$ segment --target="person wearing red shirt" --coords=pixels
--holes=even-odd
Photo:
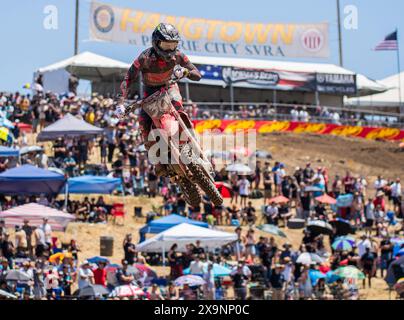
[[[94,277],[94,283],[98,285],[101,285],[105,287],[106,285],[107,272],[105,268],[106,264],[105,262],[100,262],[98,263],[98,267],[97,269],[93,271]]]
[[[382,211],[385,212],[385,204],[384,193],[382,191],[378,191],[376,195],[376,197],[373,201],[375,208],[379,205]]]

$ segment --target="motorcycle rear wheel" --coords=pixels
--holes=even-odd
[[[180,178],[178,182],[178,184],[180,188],[184,195],[185,200],[190,206],[195,207],[199,206],[201,202],[201,194],[199,189],[198,186],[191,181],[185,178]]]
[[[219,206],[223,204],[223,198],[214,184],[206,175],[204,170],[201,164],[200,164],[192,153],[192,149],[189,145],[185,145],[182,149],[182,153],[183,157],[187,157],[189,163],[187,166],[191,172],[193,177],[192,180],[202,189],[212,202],[215,206]]]

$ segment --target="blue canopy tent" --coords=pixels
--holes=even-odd
[[[19,155],[19,150],[17,149],[12,148],[3,146],[0,146],[0,157],[18,157]]]
[[[43,169],[30,165],[23,165],[23,166],[12,168],[0,174],[0,194],[15,195],[27,195],[50,194],[57,194],[63,187],[66,181],[65,176],[51,171]]]
[[[190,219],[176,214],[172,214],[156,220],[151,221],[151,222],[144,226],[139,230],[140,240],[139,242],[144,242],[146,233],[157,234],[177,225],[184,223],[202,227],[209,228],[209,226],[207,223]]]
[[[68,179],[67,188],[68,194],[109,194],[113,191],[119,186],[121,185],[121,178],[112,178],[104,176],[99,176],[85,175]]]

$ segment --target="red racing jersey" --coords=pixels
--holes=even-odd
[[[143,84],[147,87],[158,87],[166,84],[171,78],[175,66],[179,65],[189,70],[187,77],[194,81],[199,81],[202,76],[198,70],[190,61],[186,55],[178,50],[171,60],[167,61],[157,55],[154,49],[151,47],[142,52],[132,64],[127,73],[121,85],[122,95],[126,98],[131,93],[132,86],[141,71]]]

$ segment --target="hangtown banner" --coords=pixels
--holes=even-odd
[[[283,57],[288,58],[296,57],[325,58],[329,57],[329,28],[328,23],[298,24],[294,23],[255,23],[206,19],[171,15],[159,13],[142,11],[135,9],[118,7],[102,3],[92,2],[90,12],[90,40],[105,41],[130,44],[145,48],[151,46],[151,34],[155,27],[162,22],[172,23],[177,27],[183,40],[179,47],[183,51],[188,54],[199,55],[210,55],[233,56],[256,58]]]

